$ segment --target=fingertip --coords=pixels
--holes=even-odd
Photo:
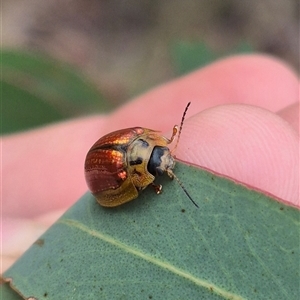
[[[272,194],[280,198],[299,205],[299,179],[298,138],[294,130],[283,120],[275,114],[261,108],[245,105],[227,105],[215,107],[202,112],[186,121],[183,133],[178,147],[177,156],[184,160],[233,178],[248,185]]]
[[[282,61],[273,57],[265,55],[252,54],[250,55],[241,55],[228,57],[217,61],[209,65],[153,89],[123,106],[112,114],[108,124],[107,132],[121,128],[135,126],[141,126],[165,131],[178,122],[186,104],[191,100],[192,104],[188,114],[193,114],[212,107],[224,104],[240,103],[258,106],[269,110],[275,112],[297,101],[298,101],[298,78],[294,71]]]
[[[299,134],[299,102],[293,104],[288,106],[281,110],[277,113],[281,118],[288,122],[295,131]]]

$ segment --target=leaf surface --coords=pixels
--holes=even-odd
[[[299,291],[299,210],[278,202],[263,194],[211,173],[182,163],[177,163],[175,172],[199,206],[199,210],[191,203],[177,183],[164,176],[160,182],[163,186],[163,193],[158,196],[149,188],[142,192],[138,199],[114,209],[103,208],[97,204],[93,196],[87,193],[72,207],[3,275],[12,279],[12,285],[26,297],[33,296],[39,299],[290,299],[298,299]]]

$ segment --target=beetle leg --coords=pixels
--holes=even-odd
[[[175,176],[172,170],[171,169],[167,169],[166,171],[168,176],[173,180]]]
[[[156,193],[156,194],[160,194],[162,191],[162,185],[157,185],[153,183],[152,184],[152,185]]]

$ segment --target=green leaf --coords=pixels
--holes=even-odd
[[[164,176],[161,181],[165,191],[158,197],[150,187],[143,191],[138,199],[113,209],[104,208],[98,205],[93,197],[88,192],[72,207],[8,270],[4,274],[4,278],[11,278],[13,286],[27,297],[33,296],[39,299],[63,299],[284,299],[292,300],[299,297],[299,210],[280,203],[261,193],[249,189],[232,181],[194,167],[178,163],[176,167],[176,173],[199,206],[199,210],[191,203],[177,183]]]
[[[10,133],[15,131],[22,130],[80,115],[98,111],[105,111],[110,107],[109,103],[105,100],[98,89],[86,78],[77,70],[69,65],[44,56],[23,52],[2,50],[2,76],[1,80],[2,104],[2,133]]]
[[[1,282],[0,287],[0,299],[7,300],[20,300],[24,299],[13,290],[11,289],[7,283]]]
[[[174,64],[176,70],[179,75],[182,75],[190,72],[198,68],[206,65],[212,62],[221,57],[234,54],[252,52],[253,50],[251,46],[247,42],[242,42],[235,47],[235,48],[225,52],[218,53],[204,43],[202,42],[195,42],[193,43],[184,41],[180,41],[173,45],[171,51]]]
[[[56,110],[50,103],[44,102],[39,98],[29,92],[22,89],[18,87],[2,81],[2,98],[3,96],[2,107],[3,113],[1,114],[2,120],[2,133],[10,133],[26,129],[31,128],[52,122],[58,121],[64,119],[63,114]]]

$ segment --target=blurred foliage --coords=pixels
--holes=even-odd
[[[2,106],[2,114],[1,112],[2,124],[1,133],[6,134],[24,130],[74,117],[91,113],[104,112],[108,110],[111,106],[108,100],[103,97],[101,93],[87,77],[82,74],[74,67],[60,61],[47,57],[28,52],[2,50],[2,76],[1,80]],[[193,43],[181,41],[173,45],[170,50],[170,54],[172,58],[176,74],[181,75],[187,73],[197,68],[208,64],[222,56],[237,53],[248,52],[252,50],[251,46],[243,42],[230,52],[224,53],[216,53],[204,43]]]
[[[71,66],[56,60],[36,54],[17,51],[12,51],[2,50],[2,76],[1,81],[2,105],[1,119],[2,117],[2,134],[6,134],[39,126],[49,123],[97,111],[106,111],[110,106],[108,101],[104,99],[99,90],[84,76],[77,70]]]
[[[189,42],[181,41],[174,44],[171,50],[173,61],[177,74],[182,75],[194,70],[197,68],[204,66],[222,57],[235,54],[253,52],[253,49],[249,43],[243,42],[239,44],[233,49],[226,52],[218,53],[212,49],[207,46],[204,42],[197,42],[193,43]]]

